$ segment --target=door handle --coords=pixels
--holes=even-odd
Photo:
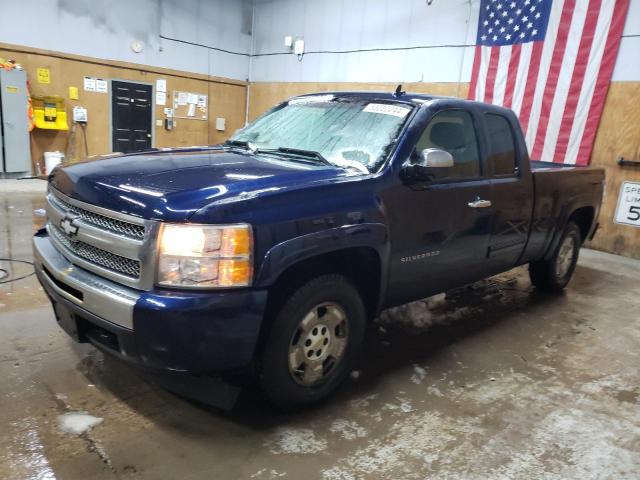
[[[492,202],[488,200],[483,200],[478,197],[473,201],[468,203],[468,207],[473,208],[487,208],[492,206]]]

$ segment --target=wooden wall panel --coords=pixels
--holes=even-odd
[[[177,125],[171,132],[154,125],[155,147],[203,145],[219,143],[244,124],[245,116],[246,84],[239,81],[121,62],[112,62],[84,57],[0,44],[0,57],[17,60],[27,72],[32,95],[56,95],[64,98],[70,122],[73,105],[80,105],[88,109],[87,142],[90,155],[110,153],[110,124],[109,109],[111,94],[83,91],[83,76],[155,84],[156,79],[167,79],[167,107],[171,106],[172,90],[209,94],[209,121],[182,119],[177,119]],[[43,152],[55,150],[65,151],[70,132],[34,129],[31,135],[32,161],[43,165]],[[37,82],[35,70],[40,67],[49,68],[51,79],[51,84],[41,84]],[[84,146],[79,128],[76,137],[76,154],[84,157]],[[215,131],[215,117],[225,117],[226,127],[224,132]],[[68,86],[76,86],[79,90],[79,100],[69,100],[68,95]],[[164,106],[154,106],[154,119],[164,119]]]
[[[613,222],[621,183],[626,180],[640,182],[640,167],[620,167],[616,162],[621,155],[630,160],[640,160],[640,82],[614,82],[610,86],[599,126],[590,164],[604,167],[606,171],[606,180],[605,195],[600,216],[600,229],[590,246],[597,249],[640,259],[640,227],[617,224]]]

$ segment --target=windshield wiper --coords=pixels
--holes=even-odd
[[[249,141],[239,140],[228,140],[224,142],[224,145],[228,146],[239,147],[250,151],[253,153],[257,152],[257,147],[250,142]]]
[[[264,149],[258,148],[255,153],[282,153],[302,157],[309,159],[314,160],[319,163],[330,166],[337,166],[327,159],[319,152],[311,150],[299,149],[295,148],[283,147],[279,147],[275,149]]]

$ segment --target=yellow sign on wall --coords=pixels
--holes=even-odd
[[[37,75],[38,83],[45,84],[50,84],[50,70],[47,68],[37,68]]]
[[[78,87],[73,86],[69,86],[68,89],[69,95],[69,99],[74,100],[78,100],[79,96],[78,98],[79,93],[78,91]]]

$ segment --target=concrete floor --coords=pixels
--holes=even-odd
[[[234,411],[226,413],[190,402],[141,380],[133,370],[85,345],[74,345],[56,325],[52,311],[33,276],[0,287],[0,479],[165,479],[413,479],[436,478],[461,479],[640,478],[640,262],[584,249],[576,275],[565,295],[543,295],[532,289],[522,268],[447,294],[384,313],[371,331],[367,350],[359,370],[328,404],[293,416],[274,413],[255,395],[244,395]],[[43,206],[41,193],[0,194],[0,257],[30,260],[30,235],[44,219],[32,213]],[[79,436],[63,433],[58,424],[60,414],[82,410],[104,420],[91,431]],[[14,277],[29,273],[29,266],[0,262]]]

